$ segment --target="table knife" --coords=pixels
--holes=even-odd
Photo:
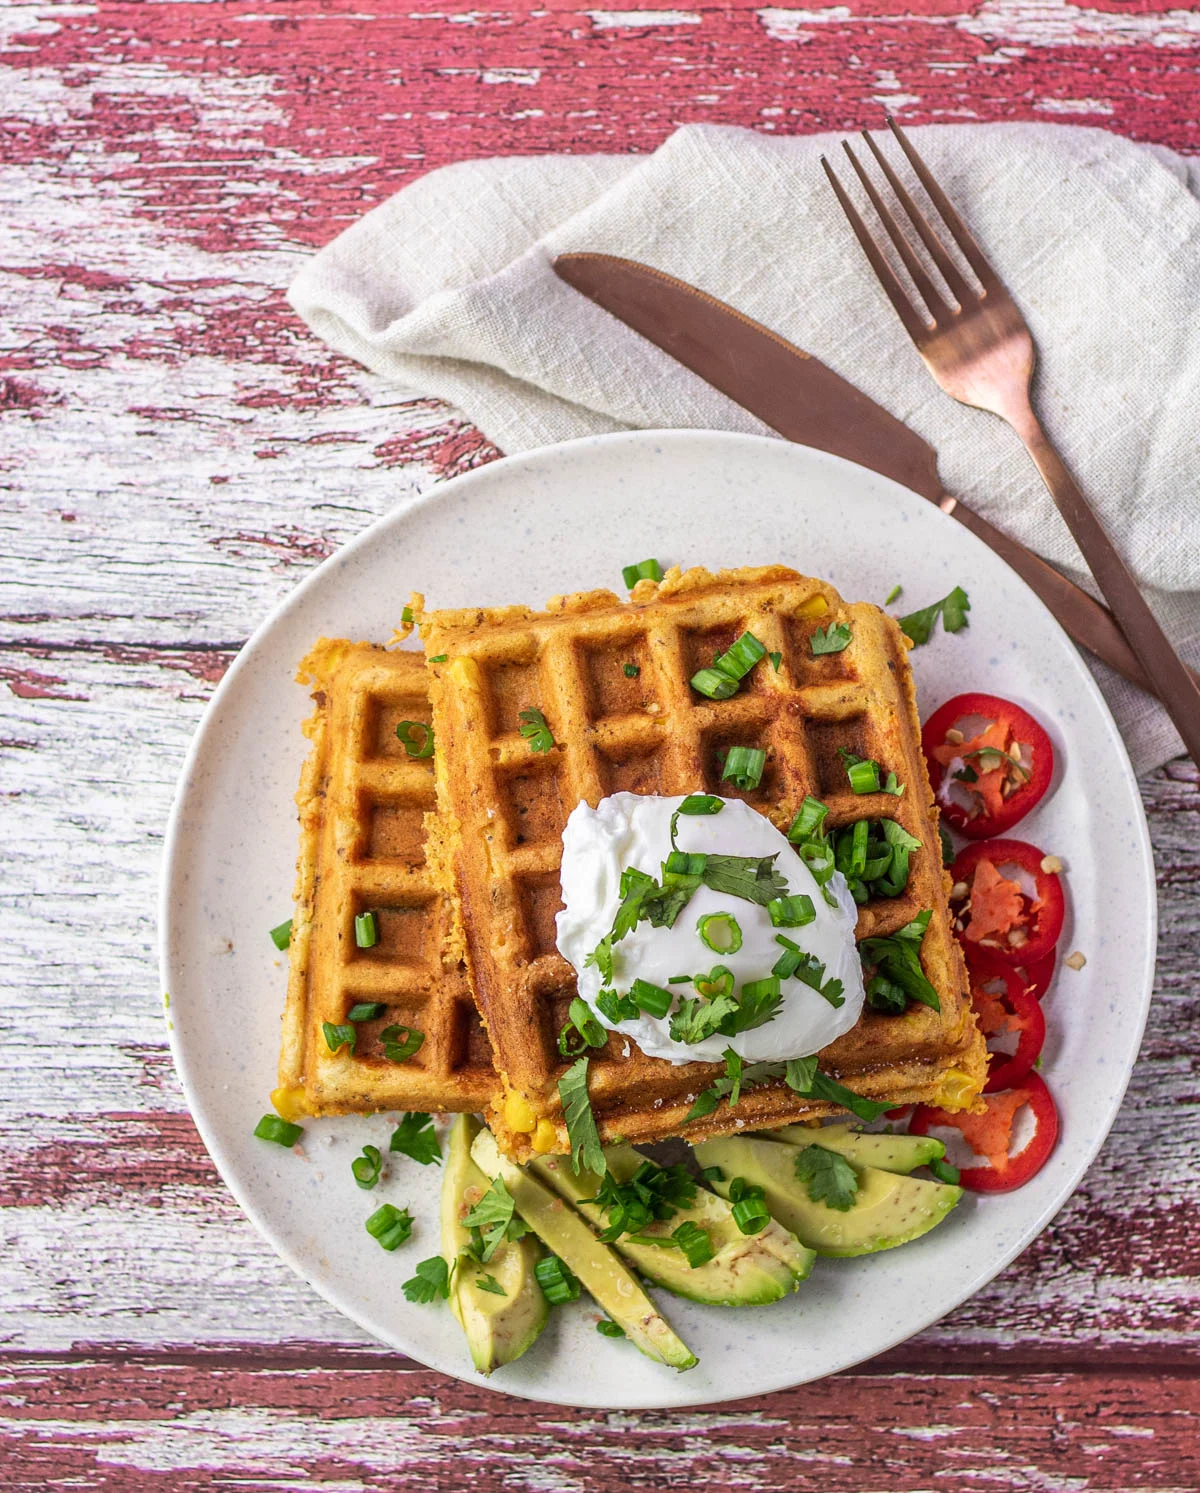
[[[605,254],[569,253],[558,256],[552,265],[559,277],[789,440],[842,457],[901,483],[955,518],[1005,560],[1040,598],[1073,639],[1139,687],[1153,694],[1149,681],[1109,611],[1066,577],[948,493],[939,480],[936,451],[916,433],[819,360],[727,304],[674,277],[637,262]]]

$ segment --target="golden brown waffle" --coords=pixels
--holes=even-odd
[[[430,721],[427,674],[422,656],[362,643],[321,640],[299,667],[298,680],[312,684],[316,710],[304,727],[312,743],[297,796],[302,833],[277,1098],[280,1112],[320,1114],[385,1110],[480,1111],[497,1090],[498,1082],[452,930],[453,909],[427,865],[425,817],[435,804],[433,761],[409,758],[394,731],[399,720]],[[322,1023],[341,1024],[358,1002],[383,1002],[385,1014],[357,1025],[356,1051],[329,1052]],[[398,1065],[385,1057],[379,1033],[392,1024],[417,1028],[426,1038],[414,1057]],[[354,915],[369,910],[377,915],[378,943],[368,950],[355,946]]]
[[[626,605],[608,591],[557,598],[539,615],[521,607],[429,613],[420,620],[428,654],[448,659],[430,666],[438,749],[440,865],[452,868],[461,904],[472,981],[506,1088],[489,1118],[500,1141],[515,1156],[567,1146],[556,1083],[566,1066],[555,1044],[576,988],[573,968],[555,949],[562,830],[574,805],[620,791],[668,795],[705,791],[743,798],[785,829],[807,793],[829,804],[829,828],[864,818],[896,817],[925,847],[913,854],[907,893],[862,907],[857,936],[893,932],[926,907],[934,910],[922,947],[923,965],[941,1000],[941,1013],[916,1004],[900,1017],[867,1010],[855,1028],[821,1054],[824,1071],[871,1098],[959,1107],[975,1104],[985,1073],[985,1050],[974,1024],[962,959],[950,931],[935,811],[923,760],[906,645],[895,622],[871,605],[846,605],[831,587],[781,567],[723,572],[671,571],[660,585],[642,580]],[[722,1069],[649,1059],[619,1032],[591,1056],[590,1093],[602,1139],[644,1142],[681,1133],[692,1100]],[[688,1138],[780,1124],[832,1112],[777,1083],[748,1092],[734,1113],[726,1106],[686,1128]],[[782,657],[778,672],[763,660],[728,701],[709,701],[690,688],[689,679],[747,629]],[[907,786],[903,796],[852,794],[839,747],[876,760]],[[768,750],[761,786],[749,793],[722,782],[719,753],[738,743]],[[543,711],[557,745],[546,755],[535,754],[518,732],[518,712],[531,706]],[[816,626],[849,621],[854,640],[844,652],[814,658],[809,641]]]

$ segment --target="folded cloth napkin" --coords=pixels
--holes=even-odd
[[[606,252],[644,261],[730,302],[828,363],[936,446],[946,488],[1090,588],[1084,563],[1019,441],[998,419],[956,404],[935,386],[880,291],[825,182],[818,158],[838,144],[832,135],[783,139],[729,127],[687,126],[650,156],[488,159],[435,170],[369,213],[305,265],[290,290],[291,303],[318,336],[387,379],[454,402],[502,450],[512,453],[591,433],[631,428],[694,427],[769,433],[759,422],[557,279],[550,261],[567,249]],[[917,127],[914,142],[973,229],[1027,317],[1041,355],[1035,400],[1048,429],[1148,593],[1167,631],[1194,666],[1200,656],[1200,163],[1092,129],[1024,124]],[[1181,743],[1161,706],[1099,664],[1094,666],[1139,773],[1181,752]]]

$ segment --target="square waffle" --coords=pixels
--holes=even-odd
[[[926,973],[941,998],[941,1012],[914,1003],[901,1017],[866,1009],[857,1026],[821,1053],[822,1070],[866,1096],[902,1103],[923,1100],[959,1108],[975,1104],[985,1075],[985,1048],[973,1021],[964,965],[950,929],[936,813],[923,760],[907,647],[895,622],[872,605],[847,605],[832,587],[781,567],[721,572],[672,570],[661,583],[640,581],[627,604],[608,591],[555,598],[540,615],[522,607],[433,612],[420,618],[430,664],[437,745],[440,866],[454,875],[473,989],[489,1032],[505,1091],[489,1122],[512,1156],[568,1148],[556,1083],[567,1066],[556,1045],[576,988],[574,970],[555,948],[562,832],[571,809],[618,791],[670,795],[704,791],[742,798],[785,830],[807,794],[827,802],[830,829],[863,818],[897,818],[923,845],[912,857],[908,888],[900,897],[869,902],[860,909],[857,937],[892,933],[926,908],[934,909],[920,952]],[[692,1100],[724,1069],[648,1058],[620,1032],[591,1054],[588,1088],[602,1140],[647,1142],[683,1133],[690,1138],[786,1123],[834,1112],[832,1106],[803,1099],[780,1082],[752,1089],[739,1103],[685,1126]],[[778,669],[760,662],[730,699],[712,702],[691,688],[688,680],[747,629],[782,658]],[[903,795],[852,793],[839,748],[874,759],[907,786]],[[745,792],[721,780],[723,754],[733,744],[764,747],[768,757],[759,787]],[[537,756],[519,733],[518,713],[531,706],[542,710],[557,745]],[[816,626],[848,621],[854,641],[841,653],[814,656],[809,642]]]
[[[428,676],[421,655],[363,643],[321,640],[301,663],[297,680],[312,685],[316,711],[304,726],[312,744],[297,794],[301,839],[276,1106],[286,1116],[383,1110],[482,1111],[498,1086],[487,1038],[477,1014],[454,933],[454,912],[427,862],[425,817],[435,804],[433,760],[409,758],[395,731],[398,721],[429,721]],[[382,1002],[383,1015],[357,1024],[356,1051],[329,1052],[322,1023],[342,1024],[358,1002]],[[425,1040],[415,1055],[401,1064],[386,1059],[379,1033],[392,1024],[419,1029]],[[368,910],[375,912],[379,941],[369,950],[355,946],[354,916]]]

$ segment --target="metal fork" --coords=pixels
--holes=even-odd
[[[1018,308],[941,188],[894,119],[888,123],[951,237],[983,289],[971,284],[872,138],[862,131],[871,153],[957,304],[946,300],[847,141],[842,145],[924,305],[914,303],[824,156],[821,161],[840,204],[884,290],[938,385],[958,401],[994,413],[1009,423],[1027,447],[1124,634],[1156,688],[1194,761],[1200,762],[1200,690],[1166,638],[1132,576],[1035,415],[1029,396],[1036,354],[1032,337]]]

